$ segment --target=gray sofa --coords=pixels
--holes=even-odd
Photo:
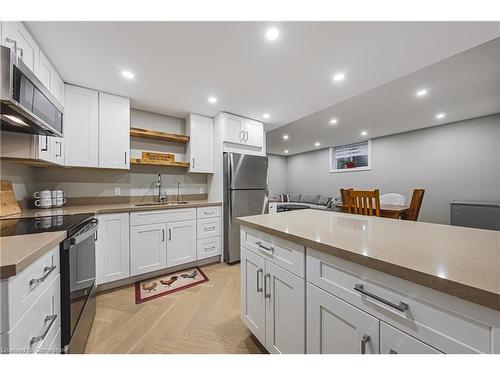
[[[309,208],[321,210],[334,210],[334,206],[338,199],[318,194],[309,194],[291,193],[286,194],[282,194],[280,197],[281,201],[276,203],[278,208],[282,205],[291,205],[295,204],[303,206],[309,206]]]

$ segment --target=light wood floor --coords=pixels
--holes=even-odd
[[[228,265],[220,263],[201,267],[210,280],[206,283],[140,304],[135,305],[134,289],[132,285],[97,295],[97,306],[96,315],[86,349],[86,353],[258,353],[265,351],[240,320],[240,302],[239,298],[240,272],[239,265]]]

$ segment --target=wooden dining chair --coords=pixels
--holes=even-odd
[[[410,204],[408,217],[407,220],[416,221],[417,221],[423,200],[425,189],[414,189],[411,200]]]
[[[379,190],[377,189],[372,191],[350,190],[347,192],[348,196],[348,204],[347,211],[348,213],[364,215],[371,216],[381,216],[380,211],[380,199]]]
[[[347,206],[349,201],[349,194],[348,196],[349,191],[354,190],[353,188],[341,188],[340,191],[342,204],[343,206]],[[340,210],[343,212],[348,212],[347,208],[344,208],[344,207]]]

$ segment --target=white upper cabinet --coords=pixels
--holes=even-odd
[[[35,73],[40,80],[50,92],[52,89],[52,84],[54,79],[53,74],[54,76],[55,71],[50,62],[41,50],[39,53],[39,59],[38,64],[35,65]]]
[[[58,73],[54,70],[51,79],[52,77],[51,87],[51,91],[54,97],[64,106],[64,82]]]
[[[200,173],[213,173],[213,140],[214,126],[212,118],[193,114],[189,114],[186,121],[186,135],[190,136],[190,140],[187,147],[186,154],[186,160],[190,163],[189,172]]]
[[[238,152],[246,154],[263,155],[265,154],[264,124],[258,121],[227,113],[220,113],[216,119],[217,128],[221,127],[222,131],[221,136],[224,144],[223,151],[232,152]]]
[[[225,124],[224,141],[228,142],[237,143],[244,143],[244,138],[245,119],[241,117],[235,115],[229,114],[225,114]]]
[[[87,167],[99,167],[98,153],[99,121],[98,93],[95,91],[71,85],[65,85],[65,96],[64,133],[65,143],[66,165],[70,166]]]
[[[248,119],[245,119],[244,136],[245,134],[245,145],[255,147],[261,148],[263,145],[263,135],[264,137],[263,128],[263,124],[264,123]]]
[[[130,163],[130,99],[103,93],[99,93],[99,168],[129,169]]]
[[[22,58],[23,61],[28,68],[36,74],[36,66],[39,60],[39,47],[35,41],[24,26],[22,22],[17,21],[5,22],[2,22],[2,44],[17,51],[17,55]]]

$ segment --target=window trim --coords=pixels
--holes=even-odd
[[[371,171],[371,139],[366,140],[368,141],[357,142],[349,144],[336,146],[331,146],[329,149],[329,173],[343,173],[350,172],[367,171]],[[336,159],[334,160],[335,147],[342,147],[360,143],[364,143],[362,142],[367,142],[368,148],[368,165],[364,167],[360,167],[344,169],[335,169],[336,163]]]

